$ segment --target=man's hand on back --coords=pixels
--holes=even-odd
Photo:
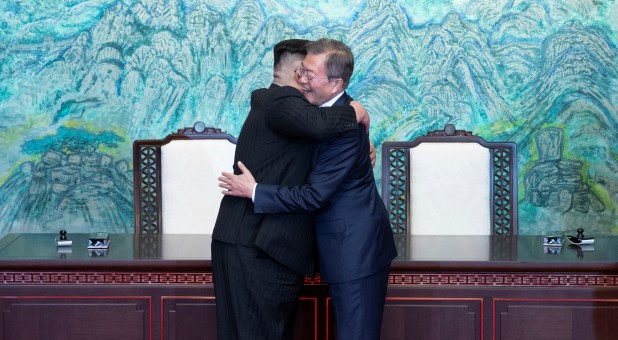
[[[356,114],[357,122],[357,123],[362,124],[365,126],[367,132],[369,131],[370,125],[370,119],[369,115],[367,111],[364,107],[363,105],[356,101],[352,101],[350,104],[354,109]]]
[[[241,175],[236,175],[232,173],[222,172],[222,176],[218,178],[220,182],[219,187],[226,189],[221,192],[225,195],[240,197],[252,198],[253,190],[256,184],[255,180],[253,176],[243,163],[239,161],[238,166],[241,171]]]
[[[376,150],[371,140],[369,140],[370,146],[370,154],[369,154],[371,161],[372,167],[375,167],[377,155]]]

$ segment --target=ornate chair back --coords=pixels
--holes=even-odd
[[[206,127],[199,121],[193,128],[179,129],[177,133],[171,134],[160,140],[137,140],[133,143],[135,230],[135,234],[150,235],[165,233],[170,234],[212,234],[222,196],[217,179],[222,171],[232,171],[236,139],[216,128]]]
[[[457,130],[450,124],[443,130],[433,131],[410,142],[384,142],[382,152],[382,172],[383,199],[389,213],[395,235],[517,235],[517,187],[516,144],[511,142],[488,142],[468,131]]]

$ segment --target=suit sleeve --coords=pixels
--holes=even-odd
[[[356,115],[352,106],[348,105],[337,107],[320,108],[313,105],[306,100],[300,91],[290,86],[285,86],[276,90],[271,96],[265,110],[266,114],[266,121],[270,129],[277,134],[288,139],[300,139],[312,142],[318,142],[339,136],[343,133],[357,128]]]
[[[353,133],[347,133],[341,137],[320,145],[317,149],[318,153],[313,170],[310,174],[308,180],[304,185],[291,187],[273,185],[257,184],[254,202],[254,213],[282,213],[313,212],[324,206],[331,198],[352,170],[356,163],[356,159],[360,154],[360,144]]]

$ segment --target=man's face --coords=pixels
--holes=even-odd
[[[304,95],[309,102],[315,105],[319,106],[325,103],[331,99],[337,94],[342,91],[342,89],[339,79],[328,79],[326,71],[326,53],[323,54],[307,54],[302,64],[304,72],[299,79],[305,90]]]

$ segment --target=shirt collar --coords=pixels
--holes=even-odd
[[[343,95],[344,91],[342,91],[330,100],[320,106],[321,107],[330,107]]]

